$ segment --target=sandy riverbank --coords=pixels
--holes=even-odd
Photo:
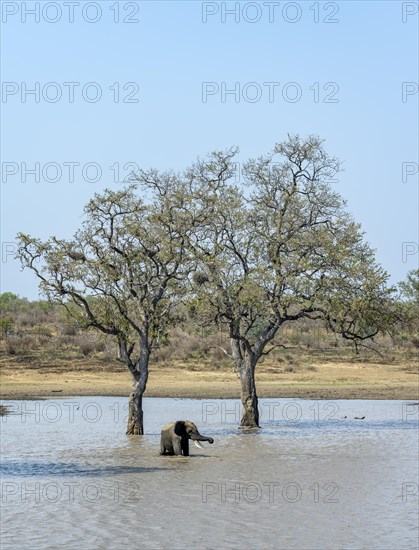
[[[319,399],[419,399],[419,384],[417,367],[413,365],[408,366],[373,363],[328,363],[322,364],[314,364],[307,368],[297,368],[292,372],[285,372],[268,364],[261,364],[256,377],[258,394],[261,397],[289,397]],[[131,385],[130,373],[124,371],[114,372],[98,367],[93,367],[68,365],[57,368],[45,367],[30,367],[23,365],[9,367],[3,363],[0,375],[0,398],[5,399],[30,399],[81,395],[128,396]],[[196,365],[176,365],[168,367],[157,366],[151,367],[146,396],[153,397],[218,398],[238,398],[240,389],[239,381],[235,373],[228,369],[207,371]]]

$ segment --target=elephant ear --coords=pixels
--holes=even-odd
[[[186,433],[185,422],[183,421],[176,421],[174,425],[174,433],[179,436],[184,436]]]

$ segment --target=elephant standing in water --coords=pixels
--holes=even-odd
[[[161,433],[161,447],[160,454],[189,456],[189,439],[194,440],[195,445],[202,448],[200,441],[208,441],[211,445],[214,441],[211,437],[202,436],[199,432],[195,424],[190,421],[185,421],[181,421],[171,422],[163,427]]]

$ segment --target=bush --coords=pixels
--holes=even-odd
[[[115,361],[119,361],[119,355],[117,350],[115,346],[110,346],[105,344],[105,349],[103,355],[103,360],[106,362],[110,363],[114,363]]]
[[[31,313],[20,313],[18,317],[19,324],[23,327],[26,327],[33,326],[34,321],[33,316]]]
[[[7,354],[11,355],[15,355],[35,350],[37,347],[37,342],[35,338],[31,336],[25,335],[11,335],[6,340],[5,349]]]
[[[151,360],[157,363],[167,362],[171,359],[173,354],[173,350],[171,346],[165,345],[167,346],[162,346],[154,350],[152,356],[151,355]]]
[[[61,333],[66,336],[75,336],[77,333],[77,327],[76,325],[71,323],[66,322],[62,325],[61,329]]]
[[[75,345],[84,356],[88,356],[98,352],[104,351],[106,347],[105,342],[96,334],[92,332],[86,332],[72,339]]]
[[[226,355],[221,348],[217,346],[218,347],[212,347],[209,351],[209,355],[213,361],[221,362],[228,357]],[[228,348],[227,351],[228,353]]]
[[[0,329],[2,338],[4,338],[13,333],[14,329],[14,321],[13,317],[9,316],[1,319],[0,320]]]
[[[81,341],[78,346],[79,349],[84,356],[88,356],[94,353],[96,349],[95,344],[96,343],[86,340],[85,341]]]
[[[36,330],[36,334],[42,337],[47,338],[51,338],[52,336],[52,331],[48,326],[44,325],[39,325]]]
[[[197,352],[200,359],[205,353],[203,347],[203,339],[197,336],[186,333],[179,326],[171,331],[169,341],[173,359],[186,360],[189,358],[198,358],[193,355]]]
[[[302,340],[303,339],[301,334],[298,333],[294,333],[289,336],[289,340],[292,344],[297,345],[301,344]]]
[[[186,359],[191,359],[195,360],[198,359],[202,359],[206,357],[207,355],[207,353],[204,349],[200,348],[199,348],[192,351],[191,351],[187,354]]]

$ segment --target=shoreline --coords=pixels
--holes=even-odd
[[[342,399],[399,400],[419,400],[419,384],[417,367],[391,364],[335,362],[313,364],[309,368],[297,367],[292,371],[281,371],[269,364],[263,365],[256,373],[256,389],[259,398],[290,398],[324,400]],[[29,400],[81,396],[128,397],[133,386],[129,371],[111,371],[90,366],[72,364],[65,367],[3,365],[0,374],[0,400]],[[151,366],[149,379],[144,397],[207,399],[240,399],[240,382],[232,369],[206,369],[197,364],[180,364],[168,366]]]
[[[288,399],[324,401],[354,400],[413,401],[419,400],[417,392],[402,392],[392,393],[378,390],[375,392],[367,388],[363,389],[362,393],[350,388],[346,389],[337,393],[324,388],[320,388],[299,392],[280,392],[270,393],[266,395],[258,392],[258,399]],[[75,393],[60,393],[54,392],[42,394],[34,394],[23,392],[13,392],[10,394],[1,393],[0,400],[5,405],[0,405],[0,417],[6,413],[7,402],[22,401],[40,401],[67,398],[90,397],[115,397],[128,399],[129,393],[125,394],[117,393],[85,393],[81,392]],[[240,400],[240,394],[233,394],[221,395],[217,393],[203,394],[168,395],[164,392],[160,393],[155,393],[145,392],[143,398],[180,399],[195,399],[199,400],[212,399],[216,400],[231,399]]]
[[[272,387],[262,384],[257,384],[257,393],[259,398],[287,398],[321,400],[356,399],[363,400],[419,400],[419,388],[412,386],[397,386],[391,387],[379,385],[370,386],[350,385],[336,387],[330,386],[278,386]],[[17,387],[1,387],[0,396],[1,401],[58,399],[68,397],[123,397],[128,398],[131,388],[128,383],[125,390],[117,387],[111,388],[99,385],[93,388],[90,384],[86,386],[76,386],[72,384],[69,388],[55,389],[47,385],[42,388]],[[220,385],[216,383],[204,386],[193,386],[178,388],[151,384],[144,394],[144,398],[210,399],[240,399],[240,386],[233,387],[229,384]]]

